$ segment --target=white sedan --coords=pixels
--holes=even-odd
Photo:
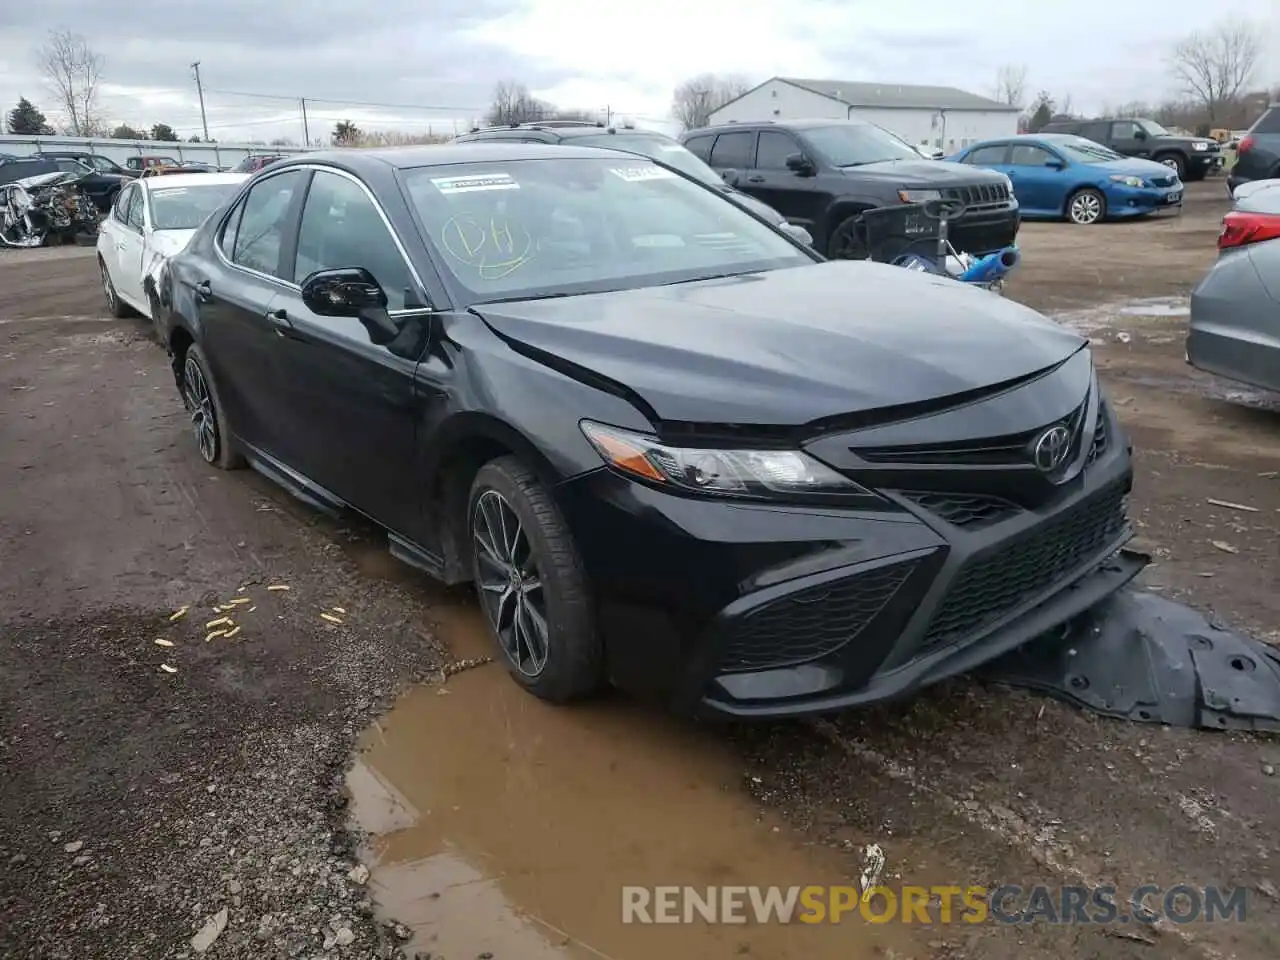
[[[159,305],[157,279],[167,259],[182,250],[201,223],[231,196],[249,175],[226,173],[191,173],[139,179],[126,185],[120,192],[108,215],[101,221],[97,250],[107,307],[113,316],[122,318],[136,312],[157,322]]]

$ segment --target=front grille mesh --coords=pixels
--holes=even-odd
[[[1004,498],[980,494],[946,493],[923,491],[904,491],[902,495],[927,511],[958,527],[970,529],[980,529],[1010,518],[1020,512],[1020,507]]]
[[[722,668],[728,672],[773,669],[809,661],[836,651],[857,637],[880,613],[915,569],[916,560],[888,566],[784,596],[745,615],[733,628],[723,652]]]
[[[1009,201],[1009,192],[1007,187],[1002,184],[988,184],[960,187],[944,188],[941,192],[945,198],[962,200],[967,206],[975,206],[984,204],[1003,203]]]
[[[1054,585],[1096,556],[1123,532],[1127,524],[1125,508],[1126,486],[1121,481],[1041,526],[1034,527],[1013,541],[1002,544],[993,553],[971,560],[958,574],[924,638],[922,650],[929,650],[952,644],[987,627],[1029,599]]]

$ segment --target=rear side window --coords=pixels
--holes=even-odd
[[[1110,125],[1107,121],[1085,123],[1080,125],[1079,135],[1087,139],[1104,143],[1109,139]]]
[[[733,132],[719,135],[711,152],[710,166],[721,168],[744,168],[750,166],[752,157],[755,132]]]
[[[291,279],[281,275],[279,267],[280,253],[288,225],[288,216],[293,198],[302,181],[302,171],[290,171],[263,179],[252,187],[242,204],[243,210],[232,244],[231,260],[239,266],[282,279]]]
[[[973,150],[965,157],[963,163],[982,166],[1004,164],[1007,146],[1002,144],[979,147]]]
[[[121,190],[113,206],[113,216],[119,223],[127,223],[127,213],[130,202],[137,190],[133,185]]]
[[[1256,123],[1249,133],[1262,135],[1273,134],[1280,134],[1280,109],[1274,108],[1270,108]]]
[[[684,144],[685,147],[705,162],[710,162],[711,149],[715,139],[714,135],[706,135],[689,138]]]

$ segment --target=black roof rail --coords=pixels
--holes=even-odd
[[[532,121],[519,125],[526,128],[534,129],[543,128],[548,129],[570,127],[595,127],[602,128],[606,125],[601,121],[569,120],[562,120],[553,119],[549,120]]]

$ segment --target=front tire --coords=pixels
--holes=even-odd
[[[1071,195],[1068,199],[1066,207],[1067,218],[1071,223],[1079,225],[1092,225],[1100,222],[1105,219],[1107,207],[1105,196],[1098,190],[1091,188],[1084,188]]]
[[[860,214],[855,214],[839,222],[832,231],[828,240],[826,256],[831,259],[864,260],[868,258],[868,249],[863,235]]]
[[[206,463],[224,470],[236,469],[244,465],[244,458],[234,449],[227,423],[206,359],[199,346],[191,344],[183,359],[182,393],[184,405],[191,419],[191,429],[200,456]]]
[[[1180,156],[1176,154],[1165,154],[1155,158],[1157,162],[1161,163],[1175,172],[1180,180],[1187,181],[1187,166],[1185,160]]]
[[[468,500],[468,531],[472,553],[472,570],[479,601],[491,635],[512,678],[526,690],[544,700],[561,704],[597,693],[603,682],[603,647],[596,629],[593,606],[582,562],[565,520],[535,473],[515,457],[507,456],[493,460],[477,471]]]

